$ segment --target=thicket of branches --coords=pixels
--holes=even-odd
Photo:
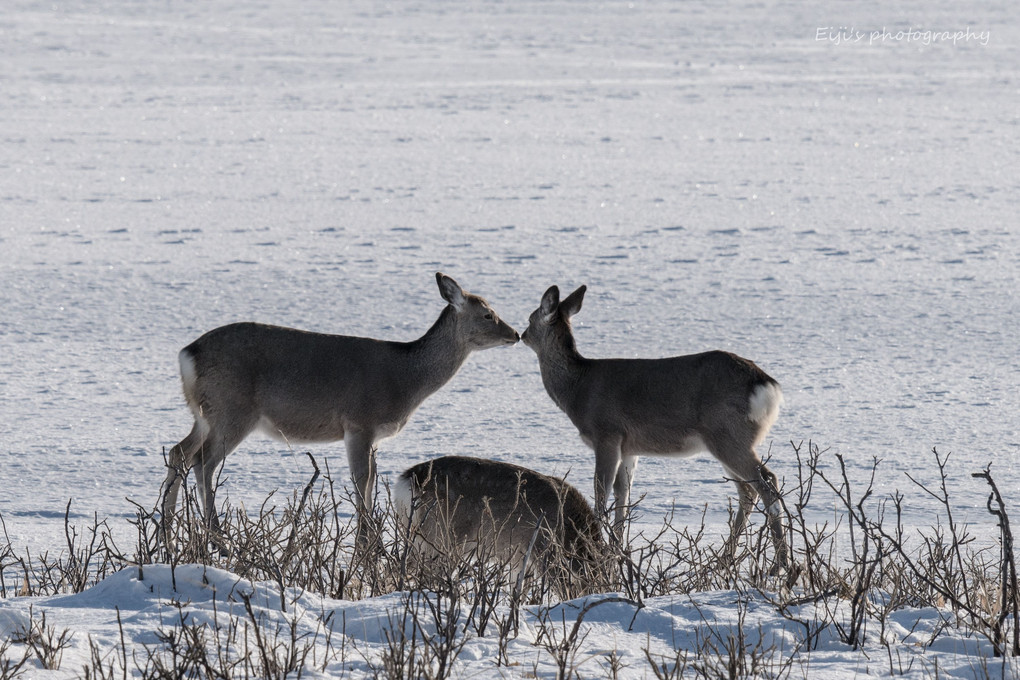
[[[283,500],[271,495],[255,513],[225,506],[219,533],[212,534],[198,514],[196,498],[189,496],[165,541],[157,512],[137,504],[133,546],[117,545],[106,522],[96,516],[90,525],[76,528],[65,515],[66,545],[57,554],[20,555],[11,547],[0,515],[0,598],[79,592],[125,568],[199,563],[220,567],[250,581],[276,583],[284,609],[292,587],[336,599],[357,600],[399,591],[403,605],[393,611],[384,651],[368,661],[374,676],[386,678],[449,678],[464,644],[474,636],[498,640],[496,665],[509,665],[508,645],[519,636],[524,608],[538,612],[533,644],[552,661],[560,678],[578,677],[578,651],[585,635],[584,618],[595,606],[624,601],[639,609],[649,597],[728,589],[758,600],[766,601],[798,631],[799,648],[779,650],[762,632],[718,630],[707,620],[694,646],[667,657],[645,650],[649,673],[658,678],[788,677],[824,638],[834,636],[853,649],[876,641],[888,650],[890,675],[908,670],[896,656],[886,629],[892,613],[905,608],[935,608],[944,625],[931,635],[930,645],[946,630],[963,630],[988,642],[995,656],[1020,656],[1020,603],[1010,518],[990,468],[972,473],[987,485],[988,522],[997,528],[998,540],[981,546],[954,516],[946,457],[933,449],[934,487],[911,478],[912,490],[933,499],[940,512],[926,530],[904,526],[905,493],[876,497],[874,482],[882,464],[874,459],[867,484],[853,484],[842,455],[825,453],[810,443],[792,445],[798,476],[783,488],[789,537],[797,568],[774,575],[764,530],[749,530],[733,565],[723,561],[721,542],[708,540],[704,523],[669,515],[655,532],[626,533],[621,540],[609,540],[608,555],[581,583],[563,560],[528,560],[526,569],[483,544],[469,551],[431,550],[428,559],[418,559],[416,542],[394,515],[386,489],[381,489],[372,540],[358,548],[345,485],[311,459],[309,484]],[[103,649],[91,640],[92,662],[81,670],[84,678],[298,677],[352,653],[342,635],[327,621],[311,640],[295,630],[265,625],[246,601],[247,618],[212,628],[190,621],[185,614],[157,633],[159,643],[129,656],[123,634],[119,649]],[[58,668],[71,634],[48,625],[43,612],[22,635],[0,641],[0,680],[22,676],[31,668]],[[820,525],[807,520],[812,503],[834,503],[838,511],[833,522]],[[602,593],[569,618],[556,605],[566,597]],[[615,677],[620,668],[611,654],[602,665],[605,677]],[[323,659],[322,641],[331,654]]]

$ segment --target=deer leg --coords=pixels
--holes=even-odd
[[[607,526],[609,522],[608,514],[609,510],[608,496],[610,488],[615,485],[622,458],[621,444],[622,440],[618,437],[612,437],[594,441],[594,447],[596,461],[594,482],[595,504],[595,513]],[[617,538],[621,538],[622,524],[618,527],[614,527]]]
[[[753,509],[754,504],[758,494],[754,485],[750,483],[734,479],[738,492],[738,508],[730,529],[730,535],[724,547],[724,554],[728,563],[733,564],[740,536],[746,527],[750,513]]]
[[[215,482],[213,478],[217,465],[211,460],[207,459],[204,450],[199,455],[199,460],[194,467],[196,486],[202,506],[203,517],[208,528],[219,531],[220,526],[215,501]]]
[[[227,425],[213,426],[196,456],[194,466],[196,483],[203,507],[203,516],[208,527],[218,531],[220,527],[215,499],[216,487],[214,478],[218,469],[229,455],[251,431],[254,426],[238,421],[227,420]]]
[[[594,488],[595,508],[597,515],[604,516],[607,511],[609,490],[614,482],[622,457],[619,439],[603,439],[597,441],[594,446],[595,456],[595,465]]]
[[[760,494],[766,512],[767,524],[776,550],[775,565],[776,569],[786,568],[789,563],[789,552],[781,519],[782,512],[782,502],[779,494],[776,476],[766,467],[754,449],[754,442],[758,432],[751,430],[740,430],[722,426],[709,433],[705,438],[711,452],[723,465],[730,477],[737,484],[740,495],[740,504],[727,548],[734,552],[739,533],[743,530],[756,498]]]
[[[789,567],[789,550],[786,540],[785,531],[781,519],[783,509],[776,476],[763,463],[758,466],[758,478],[756,485],[762,498],[765,509],[768,527],[771,533],[776,552],[775,567],[780,569]]]
[[[370,432],[346,432],[344,439],[347,453],[349,470],[354,488],[353,490],[358,522],[357,535],[358,546],[364,546],[368,538],[368,531],[372,522],[372,513],[374,506],[374,493],[376,473],[374,438]]]
[[[782,504],[778,489],[776,476],[752,453],[746,459],[747,464],[740,467],[725,465],[737,485],[740,498],[738,510],[726,548],[728,554],[733,557],[739,537],[745,526],[756,499],[760,495],[765,509],[767,525],[776,551],[775,562],[776,569],[786,568],[789,564],[789,550],[786,542],[785,531],[781,520]]]
[[[618,534],[622,533],[624,522],[629,510],[630,492],[639,457],[623,455],[615,477],[614,488],[615,518],[615,529]]]
[[[196,420],[189,435],[171,449],[168,455],[167,466],[167,476],[161,487],[162,513],[159,530],[159,538],[168,549],[170,545],[170,528],[176,509],[178,495],[189,470],[195,465],[196,455],[203,445],[207,429],[204,424]]]
[[[204,441],[205,429],[196,421],[190,433],[180,442],[171,449],[168,455],[167,468],[167,476],[161,487],[162,509],[162,520],[165,526],[171,521],[175,512],[178,495],[184,479],[195,463],[195,454],[201,447]]]

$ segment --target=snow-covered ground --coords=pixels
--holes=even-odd
[[[152,505],[162,477],[162,454],[191,427],[177,378],[176,351],[203,332],[230,321],[248,319],[331,332],[410,340],[423,332],[443,308],[432,275],[442,270],[488,300],[519,331],[548,285],[589,288],[575,322],[580,350],[588,356],[658,356],[721,348],[752,358],[783,384],[787,404],[769,439],[772,470],[789,482],[795,475],[790,443],[810,440],[844,455],[860,478],[881,457],[878,493],[906,492],[909,522],[928,527],[933,506],[904,474],[934,482],[933,446],[946,453],[958,517],[991,536],[984,487],[969,475],[989,464],[1016,518],[1020,516],[1020,391],[1018,273],[1020,30],[1010,3],[851,3],[833,8],[794,3],[548,2],[108,2],[9,2],[0,21],[0,509],[11,544],[20,552],[60,551],[68,499],[73,523],[107,517],[114,533],[130,542],[132,501]],[[383,479],[429,456],[454,453],[504,459],[568,478],[590,495],[592,456],[545,394],[533,352],[521,346],[479,353],[378,452]],[[634,489],[651,523],[672,506],[722,530],[730,488],[714,460],[642,459]],[[303,451],[253,436],[227,461],[225,494],[235,503],[257,504],[269,491],[299,489],[311,474]],[[114,606],[98,592],[91,600],[51,599],[52,619],[89,630],[81,608]],[[630,645],[621,626],[596,634],[596,646]],[[727,617],[726,594],[704,594],[711,611]],[[315,449],[342,468],[342,444]],[[831,651],[848,676],[867,666]],[[809,508],[823,522],[833,509]]]
[[[641,609],[617,596],[595,596],[548,607],[525,607],[518,636],[506,645],[510,663],[497,666],[499,635],[493,630],[506,608],[497,610],[485,636],[471,635],[457,655],[454,677],[515,678],[556,678],[554,657],[534,642],[544,626],[552,644],[568,639],[579,615],[586,626],[568,659],[581,678],[610,678],[614,664],[620,678],[655,678],[648,659],[669,670],[686,664],[688,677],[729,677],[719,659],[727,659],[726,645],[738,640],[749,668],[753,657],[760,672],[752,676],[837,679],[890,674],[912,677],[1001,677],[1015,677],[1001,660],[991,659],[988,644],[938,632],[945,625],[933,610],[900,610],[885,625],[881,637],[892,642],[889,649],[879,644],[877,632],[868,648],[854,651],[838,640],[834,628],[815,625],[825,617],[820,604],[793,606],[788,615],[822,631],[810,654],[802,650],[805,626],[778,618],[774,607],[762,597],[728,590],[649,599]],[[34,598],[34,612],[25,607],[0,607],[0,635],[23,629],[46,612],[46,625],[77,633],[63,655],[62,671],[42,672],[34,668],[27,677],[81,677],[93,644],[108,655],[103,665],[115,669],[118,678],[125,649],[128,672],[147,663],[152,653],[167,664],[171,656],[160,640],[183,626],[216,628],[221,632],[207,635],[215,667],[238,666],[238,677],[245,677],[242,659],[247,648],[255,657],[250,668],[259,668],[253,629],[262,629],[265,643],[283,658],[285,649],[307,650],[305,677],[380,677],[381,659],[394,630],[435,638],[437,628],[426,607],[408,607],[406,592],[352,602],[332,600],[307,592],[286,591],[284,612],[279,591],[272,583],[251,584],[219,569],[194,565],[177,567],[174,582],[166,565],[145,568],[143,573],[128,568],[81,595]],[[705,672],[694,676],[696,664]]]

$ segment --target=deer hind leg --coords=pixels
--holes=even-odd
[[[787,568],[789,564],[789,550],[786,539],[785,529],[781,520],[783,513],[782,501],[776,476],[762,462],[758,468],[758,478],[755,483],[762,498],[765,509],[768,527],[771,533],[776,552],[775,567],[779,569]]]
[[[216,489],[215,478],[217,471],[227,457],[244,439],[254,428],[257,421],[253,422],[243,419],[219,418],[212,426],[202,445],[195,456],[194,466],[197,489],[203,506],[203,516],[208,527],[214,530],[219,530],[219,521],[215,498]]]
[[[197,452],[202,448],[208,430],[201,421],[196,420],[190,433],[181,441],[170,450],[167,463],[167,476],[161,488],[162,508],[162,515],[164,525],[171,521],[175,512],[179,492],[183,482],[189,470],[195,465]]]
[[[740,537],[747,525],[749,516],[753,509],[758,493],[754,485],[734,478],[738,493],[738,506],[730,530],[730,534],[724,548],[724,553],[726,561],[731,564],[734,562]]]
[[[765,510],[767,525],[776,551],[775,560],[776,569],[786,568],[789,564],[789,552],[782,520],[783,509],[776,476],[752,453],[754,459],[748,458],[748,464],[736,469],[729,465],[725,466],[730,473],[738,489],[739,505],[726,546],[726,554],[732,560],[735,555],[739,537],[745,527],[756,500],[760,496]]]
[[[743,530],[757,497],[761,497],[766,513],[767,523],[776,552],[774,565],[778,570],[789,565],[789,552],[781,519],[783,510],[776,477],[765,465],[754,450],[754,443],[758,432],[747,430],[743,431],[725,427],[720,427],[706,438],[710,451],[722,464],[737,485],[740,498],[738,510],[727,546],[730,555],[734,554],[739,535]]]

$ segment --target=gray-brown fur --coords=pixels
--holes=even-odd
[[[477,548],[480,554],[510,561],[519,566],[533,540],[531,563],[560,569],[560,574],[568,577],[594,573],[606,553],[598,519],[581,493],[563,480],[512,464],[469,457],[447,456],[415,465],[402,473],[394,490],[395,505],[402,520],[411,519],[418,546],[425,554],[452,551],[460,555]]]
[[[726,550],[732,556],[756,497],[761,494],[767,510],[779,567],[787,565],[788,551],[779,518],[780,502],[775,475],[765,467],[755,449],[776,419],[782,398],[778,383],[750,360],[722,351],[657,359],[587,359],[578,352],[569,319],[580,310],[586,288],[582,286],[561,302],[557,286],[548,288],[538,308],[532,313],[521,339],[537,353],[544,385],[552,400],[566,413],[595,454],[595,507],[600,513],[607,508],[609,487],[613,488],[618,528],[624,519],[639,454],[685,456],[706,450],[719,460],[738,487],[739,505]]]
[[[181,350],[180,359],[184,395],[196,419],[191,433],[171,450],[164,492],[163,513],[166,521],[173,515],[183,474],[194,468],[207,522],[216,525],[214,472],[229,453],[256,428],[288,442],[345,442],[359,517],[371,509],[375,477],[375,445],[380,440],[398,433],[421,402],[451,379],[472,351],[516,343],[519,334],[500,319],[484,299],[463,291],[453,279],[438,272],[436,276],[441,296],[448,304],[432,327],[416,341],[400,342],[318,333],[254,323],[235,323],[212,330]]]

